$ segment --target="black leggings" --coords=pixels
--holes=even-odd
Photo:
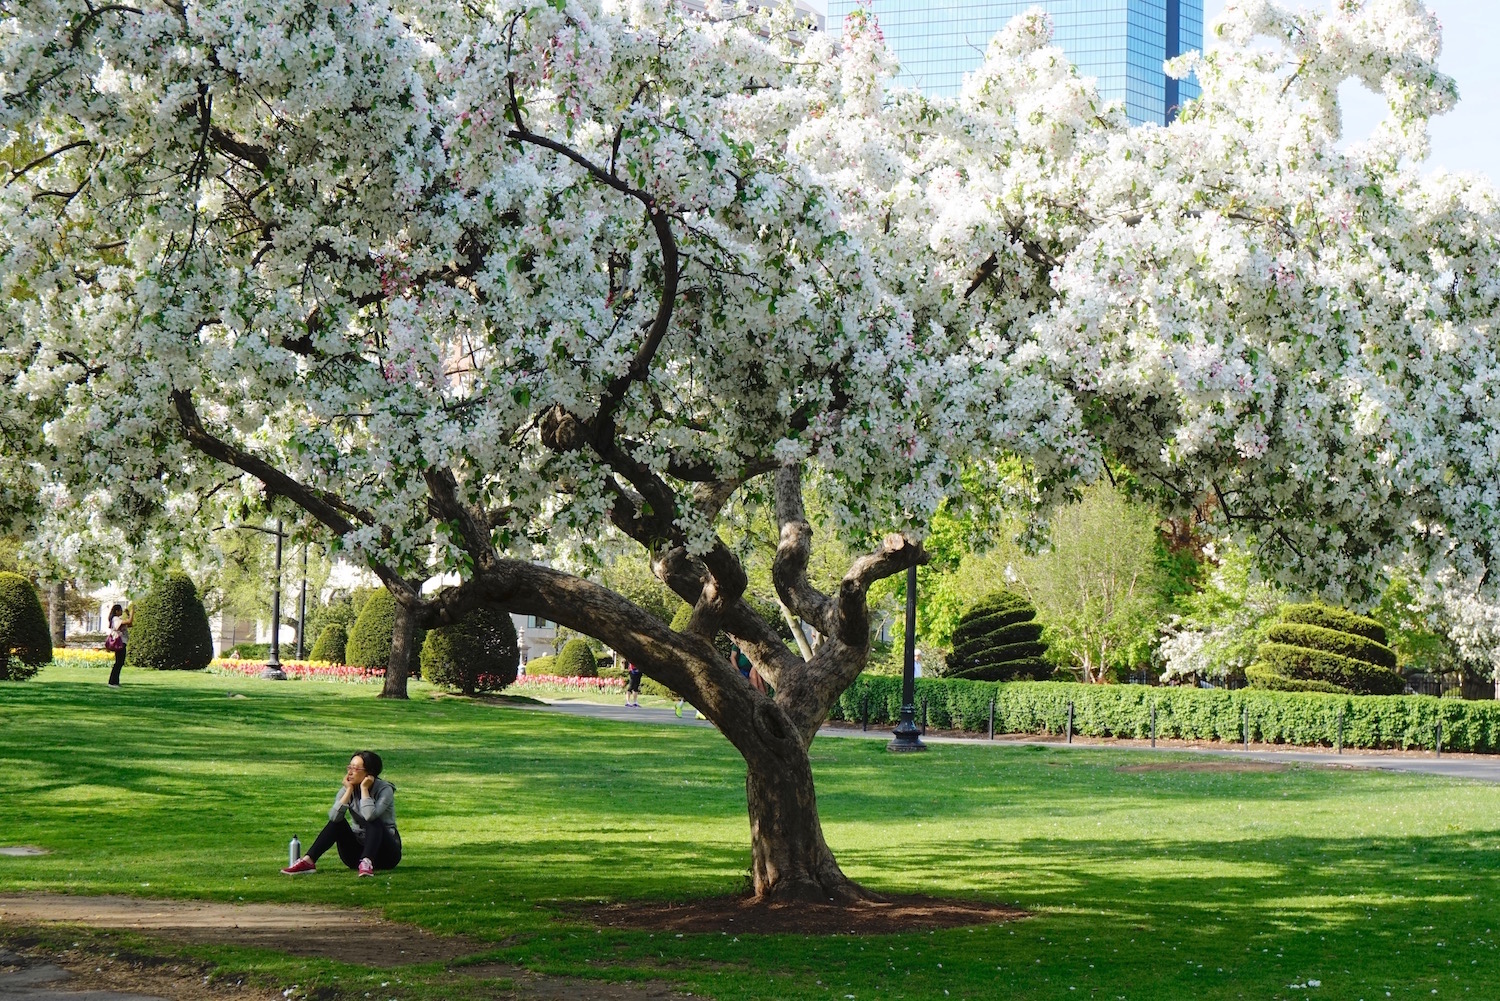
[[[114,652],[115,657],[113,669],[110,675],[108,684],[112,685],[118,685],[120,681],[121,670],[126,659],[126,649],[122,646],[120,649]]]
[[[330,848],[336,845],[341,859],[348,868],[356,869],[361,858],[370,858],[376,870],[394,869],[401,860],[401,846],[398,838],[392,837],[383,824],[374,821],[365,825],[363,835],[355,832],[342,817],[328,822],[317,836],[307,854],[314,862]]]

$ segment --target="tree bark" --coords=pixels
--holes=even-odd
[[[415,660],[415,637],[416,621],[410,609],[398,599],[395,605],[395,620],[390,657],[380,698],[408,699],[407,682],[411,667]]]
[[[57,582],[48,586],[48,616],[53,648],[60,649],[66,647],[66,582]]]

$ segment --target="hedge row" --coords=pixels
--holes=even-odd
[[[960,679],[923,678],[917,680],[917,704],[926,703],[928,726],[980,733],[987,731],[990,699],[994,699],[996,733],[1055,734],[1064,732],[1069,701],[1074,705],[1074,733],[1083,736],[1150,737],[1150,706],[1156,705],[1158,737],[1235,742],[1243,740],[1242,711],[1248,706],[1252,741],[1310,746],[1335,746],[1341,712],[1345,748],[1432,748],[1436,723],[1441,719],[1444,750],[1500,753],[1500,702],[1445,699],[1427,696],[1356,696],[1246,689],[1236,691],[1123,685],[1088,685],[1054,682],[987,683]],[[866,675],[845,691],[830,713],[831,718],[859,722],[867,699],[870,724],[893,724],[899,715],[901,679]]]

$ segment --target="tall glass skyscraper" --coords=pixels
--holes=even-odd
[[[1037,6],[1048,12],[1055,26],[1054,43],[1064,50],[1083,76],[1096,77],[1103,97],[1124,101],[1132,123],[1167,123],[1183,101],[1199,96],[1196,81],[1168,79],[1162,69],[1164,59],[1203,47],[1203,0],[865,0],[877,17],[885,38],[902,65],[898,82],[938,95],[957,95],[964,74],[978,67],[991,38],[1013,17]],[[843,16],[858,5],[858,0],[829,0],[827,30],[841,33]]]

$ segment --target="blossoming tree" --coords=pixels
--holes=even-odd
[[[1303,105],[1351,66],[1389,57],[1404,110],[1425,114],[1421,23],[1414,7],[1353,55],[1296,49],[1298,87],[1275,55],[1245,54],[1202,65],[1210,97],[1177,128],[1136,133],[1070,70],[1035,17],[1009,28],[959,102],[883,93],[886,58],[872,23],[858,17],[841,53],[786,18],[715,9],[693,21],[648,3],[625,10],[588,0],[450,5],[417,0],[150,2],[35,0],[6,15],[0,53],[9,182],[0,193],[6,411],[13,425],[46,430],[26,467],[78,511],[116,524],[215,520],[249,501],[299,506],[377,573],[397,599],[397,638],[384,694],[403,696],[413,629],[444,624],[482,604],[547,617],[605,641],[709,716],[746,759],[754,890],[764,899],[859,899],[821,836],[807,748],[831,703],[864,666],[869,645],[868,587],[918,560],[925,521],[967,468],[1005,453],[1025,459],[1036,498],[1094,474],[1102,449],[1184,494],[1218,486],[1236,520],[1298,540],[1312,514],[1332,513],[1346,538],[1389,493],[1346,488],[1250,513],[1282,455],[1329,454],[1347,396],[1309,430],[1273,406],[1300,393],[1309,358],[1364,352],[1355,329],[1303,328],[1325,294],[1306,291],[1325,265],[1351,290],[1366,280],[1317,256],[1318,224],[1293,212],[1285,226],[1264,204],[1276,173],[1295,164],[1326,183],[1315,211],[1344,206],[1361,234],[1346,241],[1362,266],[1376,255],[1394,203],[1447,222],[1465,214],[1400,171],[1337,158],[1323,132],[1307,140],[1327,162],[1309,166],[1288,122],[1319,122]],[[778,599],[825,638],[811,658],[793,654],[745,599],[746,572],[718,529],[749,494],[772,500],[782,530],[773,576]],[[695,610],[680,633],[569,567],[608,534],[632,539],[650,553],[654,573]],[[804,489],[815,489],[840,529],[870,546],[829,593],[812,585]],[[731,634],[776,689],[762,696],[712,650],[715,633]],[[1446,532],[1459,497],[1417,478],[1402,486]],[[1242,103],[1286,139],[1267,145],[1235,114]],[[1343,566],[1315,552],[1293,569],[1311,580]],[[1289,224],[1303,251],[1281,258],[1266,249]],[[1316,384],[1347,393],[1350,373],[1337,368]],[[448,572],[460,583],[424,595],[421,582]],[[1378,193],[1349,199],[1353,181],[1369,176]],[[1326,23],[1374,24],[1354,7]],[[1390,548],[1359,543],[1351,567]],[[1196,321],[1156,322],[1193,302]],[[1423,393],[1434,379],[1398,359]],[[1473,223],[1460,265],[1479,259]],[[1389,477],[1401,459],[1357,468]]]

